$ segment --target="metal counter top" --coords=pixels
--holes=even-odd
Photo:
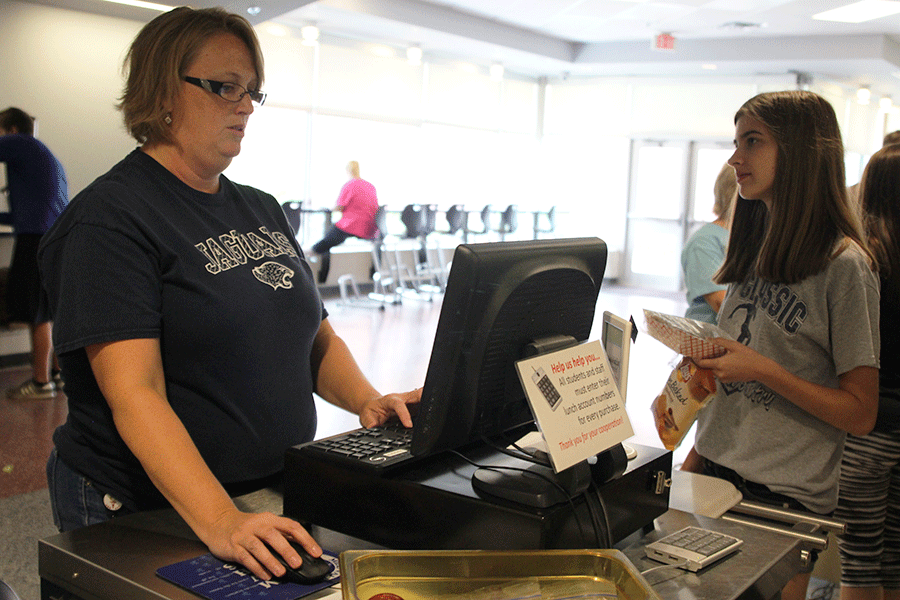
[[[800,542],[788,536],[725,520],[700,516],[676,510],[670,510],[655,521],[655,530],[643,536],[634,535],[617,546],[641,572],[661,564],[644,556],[644,547],[647,543],[691,525],[727,534],[741,539],[745,542],[738,552],[696,573],[678,569],[665,569],[649,573],[644,577],[661,597],[682,600],[758,599],[778,598],[783,587],[800,569]]]
[[[160,600],[195,600],[199,597],[156,576],[158,568],[207,553],[207,549],[172,509],[117,518],[103,524],[53,536],[39,542],[39,570],[42,581],[42,599],[77,598],[87,600]],[[683,600],[764,599],[776,597],[781,588],[799,569],[799,542],[787,536],[731,522],[670,510],[655,521],[655,529],[647,534],[636,533],[617,545],[641,572],[661,564],[644,557],[643,545],[690,524],[730,534],[746,542],[737,553],[697,573],[674,569],[658,570],[646,575],[647,580],[662,597]],[[315,527],[312,532],[322,546],[335,552],[351,549],[376,549],[375,545]],[[281,512],[281,496],[269,489],[240,498],[238,503],[244,510]],[[342,597],[338,586],[307,596],[314,600],[336,600]]]

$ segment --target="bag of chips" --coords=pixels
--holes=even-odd
[[[679,365],[671,373],[661,393],[653,402],[651,407],[660,439],[666,449],[673,450],[678,447],[697,417],[699,411],[716,392],[717,383],[711,371],[699,368],[690,358],[684,357]]]
[[[678,447],[694,422],[700,409],[715,395],[717,383],[711,370],[698,368],[692,358],[714,358],[726,353],[723,348],[710,342],[707,338],[720,337],[731,339],[729,335],[715,325],[691,319],[644,310],[648,334],[683,356],[679,364],[671,373],[662,391],[652,403],[651,407],[660,439],[666,449],[673,450]]]

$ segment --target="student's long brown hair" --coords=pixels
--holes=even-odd
[[[864,171],[860,187],[860,195],[867,241],[877,263],[880,274],[884,277],[900,275],[900,216],[900,143],[883,147],[872,156]]]
[[[760,94],[747,101],[735,114],[735,125],[741,117],[752,117],[766,126],[777,144],[776,172],[772,190],[771,211],[762,201],[739,198],[736,203],[726,258],[715,279],[719,283],[739,283],[754,275],[766,280],[781,283],[795,283],[822,271],[834,255],[839,241],[849,238],[867,252],[858,216],[849,203],[845,185],[843,145],[835,112],[828,102],[814,93],[802,91],[785,91]]]

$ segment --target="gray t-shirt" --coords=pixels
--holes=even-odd
[[[816,384],[837,389],[839,376],[859,366],[879,367],[879,286],[859,247],[853,245],[832,260],[825,270],[794,285],[773,283],[754,278],[745,283],[731,286],[719,315],[719,326],[742,343],[771,358],[797,376]],[[752,382],[719,385],[716,397],[699,413],[696,448],[702,456],[733,470],[746,479],[769,487],[773,491],[794,498],[816,513],[830,513],[836,506],[840,462],[846,433],[818,419],[760,383]]]

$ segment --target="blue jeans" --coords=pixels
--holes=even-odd
[[[111,510],[106,506],[105,501],[116,507],[115,500],[95,488],[91,481],[79,474],[59,459],[56,449],[54,448],[47,462],[47,475],[51,508],[55,525],[60,532],[64,532],[107,521],[116,515],[128,513],[125,509]]]

